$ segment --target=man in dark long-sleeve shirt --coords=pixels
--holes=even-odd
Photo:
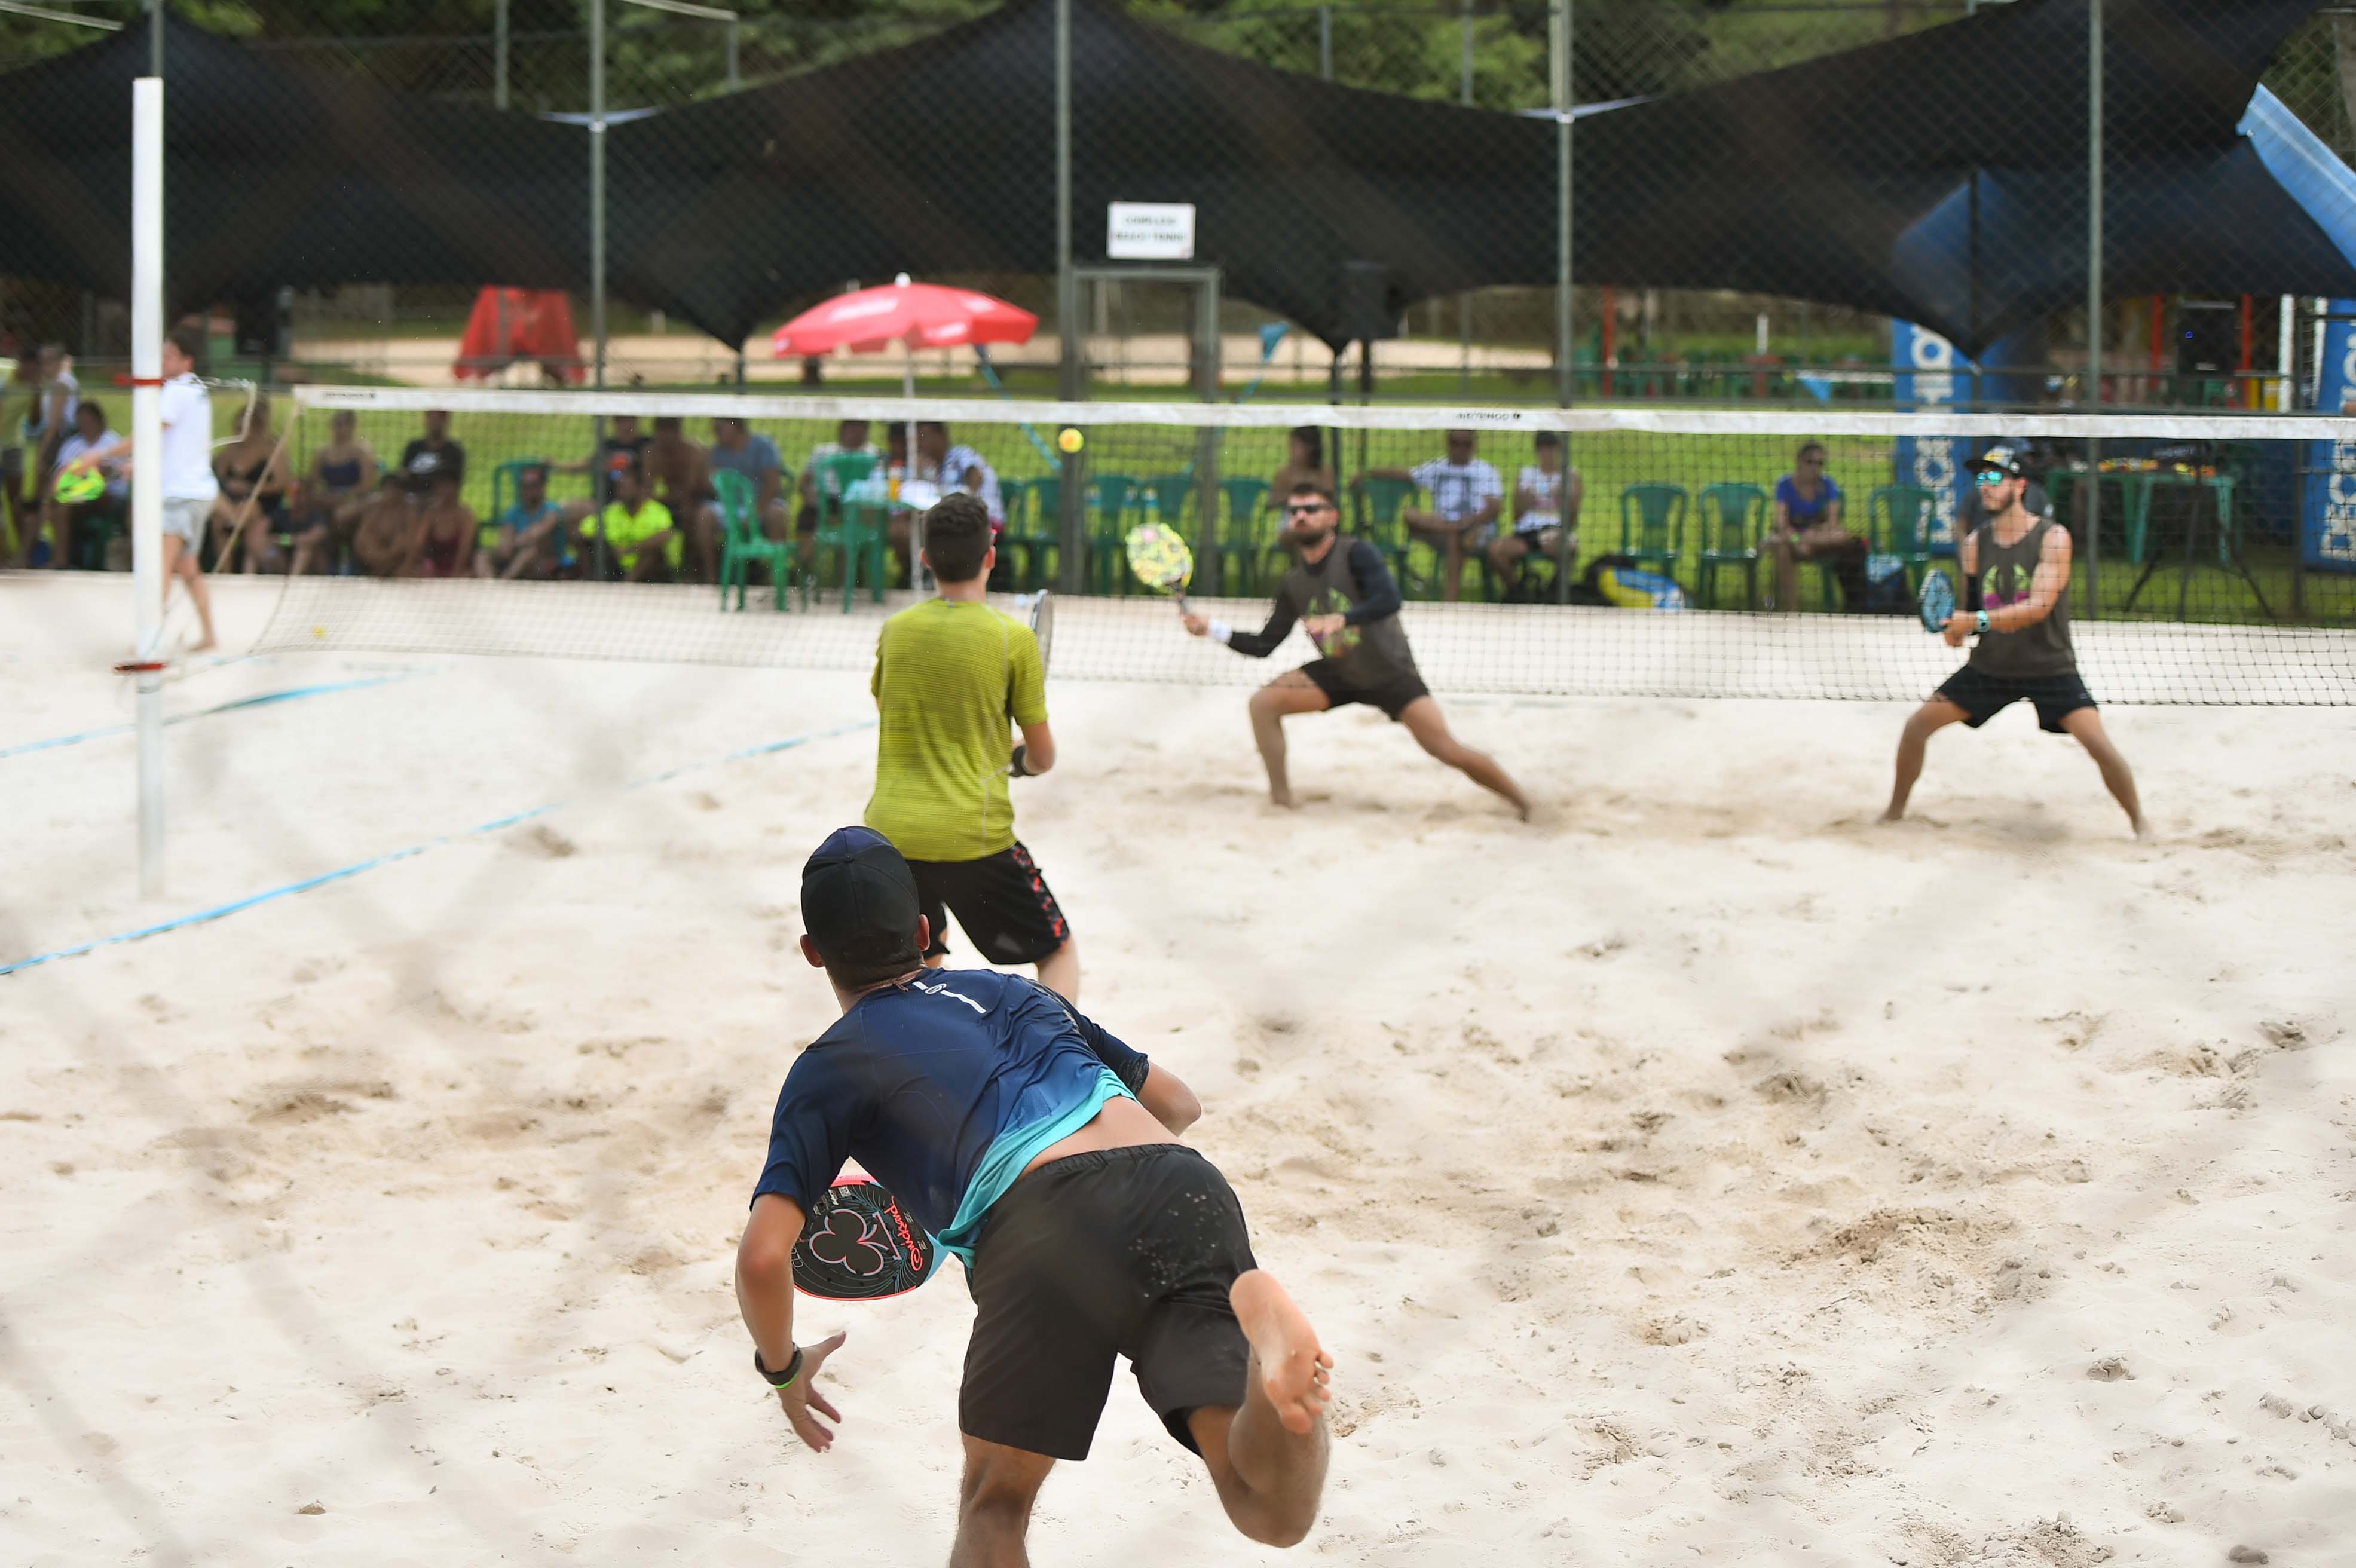
[[[1312,481],[1294,485],[1284,510],[1300,560],[1280,581],[1270,618],[1258,633],[1242,632],[1193,614],[1184,622],[1191,634],[1211,637],[1248,656],[1265,657],[1284,643],[1297,621],[1319,648],[1321,657],[1280,677],[1253,695],[1249,706],[1256,739],[1266,764],[1273,804],[1291,806],[1281,719],[1358,702],[1375,706],[1406,727],[1427,752],[1507,800],[1527,820],[1530,805],[1517,785],[1492,758],[1456,741],[1418,671],[1398,616],[1401,594],[1378,549],[1367,542],[1338,535],[1338,511],[1331,490]]]

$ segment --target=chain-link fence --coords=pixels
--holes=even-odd
[[[2159,845],[2117,846],[2126,827],[2075,748],[1997,732],[1938,741],[1919,831],[1863,819],[1880,806],[1896,715],[1725,704],[1706,723],[1677,698],[1574,709],[1461,692],[1833,689],[1804,678],[1827,653],[1852,694],[1914,694],[1963,657],[1912,625],[1848,611],[1952,560],[1915,526],[1951,518],[1969,452],[1854,416],[1818,454],[1817,402],[2247,402],[2274,394],[2287,325],[2301,403],[2337,406],[2350,322],[2226,271],[2192,283],[2135,269],[2139,230],[2316,243],[2270,165],[2191,124],[2245,106],[2225,91],[2138,90],[2123,56],[2106,241],[2119,270],[2089,314],[2082,5],[2032,48],[1982,39],[1859,84],[1850,56],[2016,8],[1579,6],[1580,402],[1609,401],[1567,451],[1493,428],[1238,425],[1205,472],[1196,429],[1086,424],[1083,452],[989,400],[964,353],[917,367],[981,403],[953,430],[994,468],[1027,587],[1141,519],[1228,529],[1203,590],[1261,613],[1285,548],[1271,501],[1333,469],[1350,522],[1420,596],[1404,613],[1465,741],[1537,784],[1526,827],[1365,713],[1309,720],[1295,774],[1305,810],[1254,810],[1260,784],[1237,698],[1169,682],[1259,678],[1154,600],[1102,592],[1066,606],[1055,713],[1072,753],[1021,810],[1097,965],[1088,1004],[1201,1085],[1264,1249],[1301,1286],[1343,1359],[1336,1557],[1434,1564],[1462,1557],[1469,1530],[1513,1560],[1828,1556],[2092,1562],[2180,1533],[2289,1548],[2319,1541],[2346,1410],[2318,1391],[2299,1324],[2344,1321],[2348,1291],[2295,1247],[2327,1221],[2329,1163],[2286,1182],[2278,1150],[2337,1147],[2346,771],[2313,724],[2211,712],[2115,713]],[[844,566],[863,539],[841,504],[811,514],[842,530],[802,603],[714,613],[710,588],[452,576],[594,500],[620,404],[460,408],[467,463],[418,404],[442,394],[480,283],[570,294],[589,263],[586,133],[514,164],[489,208],[369,157],[386,105],[423,101],[447,126],[497,107],[497,43],[264,38],[253,202],[175,212],[180,276],[363,218],[377,241],[341,276],[268,271],[244,281],[291,301],[294,371],[434,384],[279,408],[296,475],[273,496],[267,443],[225,458],[270,560],[415,552],[437,578],[215,581],[225,643],[290,650],[184,668],[173,690],[173,900],[134,905],[127,724],[102,726],[123,594],[101,581],[10,585],[13,895],[0,906],[10,1189],[42,1222],[18,1226],[0,1297],[1,1439],[27,1479],[0,1500],[0,1534],[70,1558],[719,1555],[786,1538],[862,1540],[879,1563],[938,1558],[963,1306],[953,1292],[863,1317],[846,1361],[858,1403],[825,1482],[749,1416],[725,1264],[791,1043],[832,1022],[794,958],[792,872],[873,783],[864,684],[683,663],[726,638],[832,637],[840,667],[867,665],[875,608]],[[1000,378],[1035,391],[1071,327],[1087,388],[1198,385],[1215,351],[1228,396],[1552,400],[1557,388],[1556,128],[1543,8],[1131,13],[1074,53],[1072,258],[1111,274],[1106,205],[1182,199],[1223,299],[1205,335],[1203,281],[1104,278],[1058,298],[1052,28],[812,21],[810,52],[778,67],[751,26],[616,26],[607,197],[610,377],[732,378],[740,344],[853,278],[982,281],[1046,317]],[[2074,613],[2104,700],[2344,700],[2354,563],[2350,444],[2083,443],[2037,455],[2075,550]],[[106,101],[0,80],[0,265],[10,332],[82,349],[85,388],[111,376],[110,169],[26,125]],[[1138,1564],[1221,1560],[1219,1520],[1137,1504],[1183,1462],[1130,1401],[1097,1460],[1132,1484],[1063,1493],[1043,1528]],[[837,410],[677,432],[668,394],[620,394],[649,419],[648,467],[771,446],[764,473],[796,513]],[[508,38],[514,111],[580,112],[579,37]],[[530,198],[552,207],[550,270],[434,273]],[[2197,1423],[2181,1381],[2126,1359],[2240,1334]],[[168,1324],[205,1352],[163,1390],[122,1353],[121,1324]],[[2070,935],[2070,963],[1990,969],[1991,920]],[[2002,384],[1965,373],[1939,324],[1970,336],[2024,315]],[[2330,69],[2281,98],[2329,147],[2347,144]],[[1555,543],[1462,556],[1464,501]],[[2165,1474],[2115,1458],[2121,1429],[2179,1435]],[[1646,428],[1648,400],[1737,405],[1686,431]],[[86,208],[87,273],[32,264]],[[224,294],[213,370],[231,373],[248,326]],[[897,380],[897,358],[828,360],[831,382]],[[1235,889],[1309,888],[1274,920]],[[2293,50],[2339,48],[2329,16],[2295,29]],[[2023,574],[1961,586],[1999,613]],[[895,586],[906,568],[888,529],[869,542]]]
[[[1661,268],[1580,286],[1574,299],[1580,397],[1776,398],[1883,401],[1905,390],[1892,372],[1916,339],[1890,326],[1895,310],[1859,306],[1842,208],[1903,201],[1923,215],[1900,260],[1975,338],[1976,311],[2000,317],[2025,288],[2032,317],[1996,357],[2021,376],[1992,387],[1997,402],[2083,395],[2062,379],[2085,365],[2083,288],[2040,276],[2085,254],[2085,169],[2050,159],[2031,176],[2017,162],[1966,168],[1948,159],[1949,200],[1897,176],[1828,187],[1804,171],[1775,193],[1783,230],[1824,231],[1823,252],[1782,271],[1777,289],[1748,287],[1740,255],[1701,268],[1729,286],[1681,285]],[[1757,137],[1868,138],[1893,101],[1911,128],[1963,134],[1985,95],[1944,40],[1890,64],[1894,101],[1840,94],[1805,117],[1772,112],[1816,92],[1813,74],[1954,25],[1992,23],[2011,7],[1972,0],[1725,7],[1668,0],[1591,0],[1574,8],[1570,51],[1574,98],[1590,106],[1745,88],[1747,118],[1728,127]],[[1162,37],[1335,85],[1512,114],[1545,110],[1549,99],[1549,6],[1254,5],[1136,6],[1130,14]],[[605,32],[605,110],[617,119],[686,107],[918,45],[981,13],[978,5],[915,3],[841,14],[771,14],[751,4],[733,22],[615,6]],[[559,11],[481,5],[435,12],[473,16],[480,30],[444,36],[313,36],[336,16],[308,7],[258,7],[264,32],[243,41],[261,59],[306,77],[357,77],[400,96],[570,117],[589,110],[588,35]],[[2284,311],[2283,291],[2202,287],[2227,308],[2151,306],[2180,290],[2115,299],[2104,331],[2115,401],[2264,407],[2286,401],[2282,346],[2312,357],[2313,302]],[[1518,285],[1491,279],[1406,300],[1372,357],[1371,385],[1382,394],[1526,398],[1552,385],[1556,311],[1547,279]],[[447,373],[446,342],[465,322],[477,279],[392,287],[369,280],[299,291],[291,301],[295,358],[402,381]],[[2162,155],[2181,129],[2168,101],[2136,101],[2178,78],[2136,73],[2151,58],[2141,40],[2171,6],[2115,6],[2112,221],[2131,230],[2147,214],[2146,152]],[[2350,12],[2326,7],[2292,25],[2257,64],[2266,91],[2328,147],[2350,145]],[[1186,383],[1198,351],[1183,338],[1187,301],[1117,290],[1079,301],[1089,360],[1119,384]],[[616,297],[608,322],[622,380],[705,383],[735,374],[738,348],[648,300]],[[1272,354],[1251,347],[1285,313],[1229,283],[1223,313],[1238,380],[1320,385],[1334,375],[1333,349],[1305,332]],[[74,341],[88,355],[119,346],[120,313],[11,283],[6,301],[15,336]],[[2058,8],[2012,64],[2083,103],[2083,5]],[[1601,165],[1615,111],[1588,117],[1596,143],[1575,182],[1597,197],[1670,176],[1673,163]],[[50,22],[0,17],[0,59],[17,66],[91,36]],[[1740,249],[1745,237],[1706,232],[1715,215],[1690,206],[1676,217],[1687,249]],[[1527,190],[1470,190],[1522,221],[1547,183],[1537,168]],[[990,284],[1055,320],[1055,290],[1016,275]],[[1547,155],[1506,123],[1486,137],[1493,163]],[[1026,158],[1043,192],[1052,182],[1052,147]],[[1597,225],[1625,228],[1626,202],[1597,204]],[[2204,40],[2187,5],[2185,40],[2218,55],[2220,40]],[[2056,144],[2056,101],[2041,96],[2040,121]],[[2111,294],[2123,295],[2133,259],[2120,251]],[[1245,155],[1249,131],[1232,123],[1217,128]],[[763,325],[801,301],[771,300]],[[1094,76],[1084,37],[1075,70]],[[2080,65],[2065,59],[2072,33],[2081,35]],[[1076,149],[1084,184],[1094,146]],[[1540,210],[1531,244],[1551,241]],[[2177,351],[2189,332],[2203,352]],[[2162,199],[2186,200],[2178,178]]]

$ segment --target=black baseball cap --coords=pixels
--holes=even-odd
[[[799,890],[803,925],[830,971],[839,981],[863,984],[894,977],[922,965],[916,936],[921,912],[916,880],[903,855],[882,835],[865,827],[845,827],[830,834],[806,861]]]
[[[2000,444],[1988,448],[1974,463],[1974,472],[1994,470],[2014,478],[2025,477],[2019,449],[2009,444]]]

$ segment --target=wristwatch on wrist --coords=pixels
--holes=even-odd
[[[1977,613],[1976,623],[1976,631],[1981,634],[1987,634],[1991,628],[1991,619],[1988,612],[1984,608]]]
[[[766,1367],[757,1346],[753,1360],[756,1370],[772,1387],[781,1389],[791,1386],[799,1378],[803,1364],[803,1354],[798,1346],[785,1369],[774,1371]]]

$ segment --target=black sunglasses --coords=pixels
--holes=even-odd
[[[1287,516],[1312,515],[1330,508],[1331,503],[1321,500],[1304,503],[1290,503],[1283,508]]]

